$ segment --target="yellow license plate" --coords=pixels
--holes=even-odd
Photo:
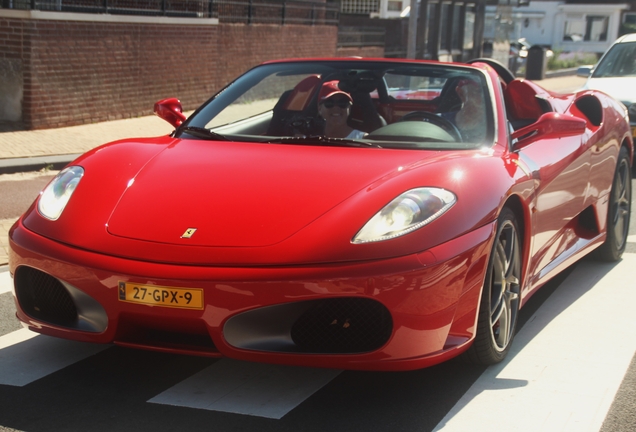
[[[195,288],[181,288],[146,285],[124,282],[119,282],[118,297],[120,301],[174,308],[196,309],[203,310],[203,289]]]
[[[635,137],[636,137],[636,127],[632,127],[632,136]]]

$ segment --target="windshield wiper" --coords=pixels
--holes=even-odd
[[[196,137],[207,139],[222,141],[232,141],[225,136],[212,131],[206,128],[191,126],[187,126],[179,130],[180,132],[189,134]]]
[[[279,137],[269,140],[263,142],[266,143],[293,144],[325,144],[334,146],[353,147],[369,147],[382,148],[380,145],[363,141],[344,138],[335,138],[323,136],[302,136],[298,137]]]

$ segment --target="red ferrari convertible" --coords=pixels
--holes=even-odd
[[[389,59],[307,59],[267,62],[243,74],[186,119],[177,98],[158,101],[154,111],[176,128],[168,137],[129,139],[107,144],[84,154],[59,173],[10,231],[10,271],[13,276],[18,318],[30,329],[51,336],[169,352],[296,365],[353,369],[404,370],[426,367],[458,355],[478,364],[493,364],[506,357],[515,333],[519,310],[538,288],[581,257],[592,252],[601,260],[618,260],[625,249],[631,208],[631,168],[634,149],[626,108],[598,90],[556,95],[525,79],[515,79],[505,67],[489,59],[478,59],[465,64]]]

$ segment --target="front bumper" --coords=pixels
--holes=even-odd
[[[419,254],[374,261],[282,267],[229,268],[174,265],[130,260],[81,250],[45,238],[25,228],[19,220],[10,231],[10,271],[14,277],[17,317],[30,329],[48,335],[81,341],[105,343],[170,352],[305,366],[379,370],[405,370],[426,367],[448,359],[467,349],[474,336],[479,301],[495,227],[493,223]],[[204,304],[201,311],[135,304],[118,300],[118,286],[122,281],[151,286],[204,289]]]

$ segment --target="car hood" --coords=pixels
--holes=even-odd
[[[636,77],[608,77],[606,78],[589,78],[585,86],[585,89],[599,90],[611,96],[629,106],[629,104],[636,103]]]
[[[215,143],[193,140],[183,140],[178,145],[169,147],[146,164],[129,184],[115,208],[108,222],[108,232],[114,235],[133,239],[181,245],[223,247],[257,247],[275,244],[289,237],[361,189],[394,170],[398,166],[412,162],[414,156],[395,152],[392,157],[378,157],[380,149],[370,149],[240,143]],[[421,158],[427,153],[421,152],[416,157]]]
[[[34,204],[21,220],[27,228],[41,235],[80,250],[96,252],[102,255],[154,262],[195,265],[279,265],[355,261],[395,257],[419,252],[481,227],[493,220],[510,184],[515,164],[502,164],[501,156],[488,150],[408,150],[185,140],[164,137],[123,141],[101,147],[84,155],[71,164],[83,166],[85,174],[60,218],[53,221],[40,216]],[[370,218],[400,194],[415,187],[441,187],[456,193],[458,201],[443,217],[416,231],[389,241],[354,244],[350,241]]]

